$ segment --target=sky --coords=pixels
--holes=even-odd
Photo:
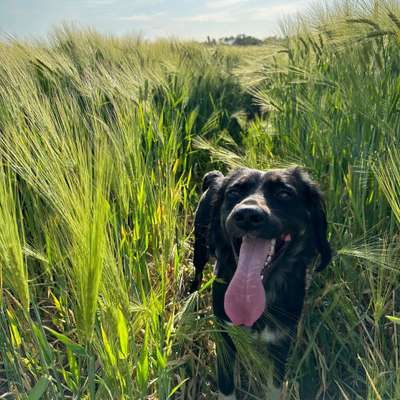
[[[305,0],[145,0],[0,0],[0,36],[12,36],[25,39],[46,37],[54,28],[65,22],[74,24],[81,27],[92,27],[101,32],[120,35],[127,34],[138,34],[147,39],[163,37],[204,40],[209,36],[213,38],[235,35],[242,33],[262,38],[279,33],[279,21],[306,10],[309,1]]]

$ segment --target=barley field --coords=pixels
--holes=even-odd
[[[210,169],[228,170],[238,165],[265,168],[296,164],[305,167],[320,184],[326,195],[330,240],[336,253],[328,270],[313,277],[295,344],[291,350],[287,379],[288,399],[400,400],[400,8],[397,1],[360,1],[340,1],[329,7],[315,5],[308,14],[282,26],[286,38],[264,46],[235,47],[168,40],[149,42],[134,37],[107,37],[94,31],[60,27],[45,41],[28,42],[4,38],[0,44],[0,399],[169,399],[188,400],[215,399],[215,343],[219,332],[211,314],[210,286],[214,277],[210,265],[199,293],[187,294],[192,274],[193,215],[200,193],[202,175]],[[242,379],[239,399],[256,399],[247,393],[250,386],[263,393],[265,364],[254,355],[241,359]]]

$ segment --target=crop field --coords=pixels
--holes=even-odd
[[[394,1],[341,2],[331,9],[320,8],[285,27],[285,38],[264,46],[237,47],[165,40],[149,42],[136,38],[107,37],[90,30],[58,28],[45,43],[3,39],[0,44],[0,399],[161,399],[196,400],[216,398],[215,351],[218,329],[212,318],[210,292],[213,275],[209,265],[200,292],[187,294],[192,277],[193,219],[204,173],[214,168],[226,172],[239,165],[265,169],[296,164],[304,167],[321,185],[326,197],[330,239],[336,255],[324,273],[314,274],[297,336],[291,350],[287,378],[288,399],[400,400],[400,5]],[[266,367],[256,353],[239,359],[238,370],[242,369],[239,398],[251,400],[249,386],[263,394]]]

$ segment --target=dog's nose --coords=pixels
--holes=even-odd
[[[254,230],[260,227],[264,222],[266,217],[266,213],[259,207],[250,205],[240,207],[235,213],[233,217],[235,222],[238,227],[244,230]]]

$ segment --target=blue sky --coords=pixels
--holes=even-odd
[[[43,37],[47,35],[53,27],[63,22],[73,22],[80,26],[91,26],[102,32],[117,34],[138,33],[146,38],[169,37],[204,39],[209,35],[216,38],[244,33],[262,38],[279,32],[278,23],[283,18],[306,10],[310,1],[304,0],[145,0],[0,0],[0,35],[9,34],[20,38]]]

